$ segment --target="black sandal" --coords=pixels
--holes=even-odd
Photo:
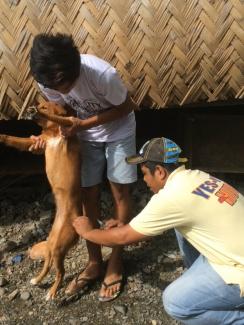
[[[98,277],[94,278],[90,278],[83,276],[81,276],[82,272],[81,272],[71,281],[65,291],[65,293],[69,295],[73,295],[80,292],[83,293],[84,293],[100,278]],[[83,285],[81,284],[84,283]]]

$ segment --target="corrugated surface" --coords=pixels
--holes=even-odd
[[[61,32],[72,34],[81,52],[94,54],[101,57],[110,62],[118,69],[137,103],[143,103],[148,106],[165,108],[170,105],[242,98],[244,94],[243,66],[244,49],[243,40],[244,36],[243,25],[244,10],[242,1],[236,0],[218,0],[214,1],[200,0],[185,1],[181,0],[144,0],[140,1],[124,0],[95,0],[91,1],[69,0],[64,1],[30,0],[0,0],[0,118],[9,118],[17,116],[39,96],[37,87],[29,72],[29,52],[33,40],[33,36],[41,32]]]

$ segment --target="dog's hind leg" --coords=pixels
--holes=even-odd
[[[53,265],[55,269],[56,274],[55,279],[55,281],[53,285],[49,291],[46,297],[46,300],[54,299],[58,288],[60,285],[63,279],[65,273],[64,264],[64,256],[59,254],[58,256],[54,256],[53,259]]]
[[[42,281],[45,276],[46,276],[49,271],[51,267],[51,258],[50,253],[46,254],[45,257],[44,264],[42,270],[39,275],[34,278],[33,277],[30,281],[31,284],[36,285]]]

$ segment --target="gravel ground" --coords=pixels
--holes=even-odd
[[[96,283],[91,289],[82,295],[69,300],[64,296],[64,289],[73,276],[87,264],[87,252],[84,240],[80,240],[77,246],[70,251],[65,261],[66,275],[62,286],[55,301],[49,302],[44,301],[46,294],[53,280],[54,275],[50,274],[41,286],[34,287],[30,285],[30,279],[39,272],[42,262],[30,260],[27,256],[27,249],[35,243],[45,239],[49,232],[55,211],[55,207],[46,180],[41,177],[30,177],[26,179],[1,179],[0,196],[0,324],[20,324],[37,325],[62,324],[75,325],[79,324],[112,325],[116,324],[127,325],[169,325],[176,324],[164,311],[161,299],[163,289],[181,274],[183,269],[173,230],[150,241],[128,246],[125,248],[124,257],[126,276],[126,283],[122,293],[115,301],[108,303],[100,303],[97,298],[101,283]],[[146,204],[152,195],[140,179],[132,191],[134,202],[134,215],[140,211]],[[103,217],[111,215],[112,207],[111,197],[105,185],[102,191],[102,211]],[[231,180],[226,180],[244,194],[244,182],[235,177]],[[103,247],[104,260],[108,259],[111,249]]]
[[[175,324],[163,310],[161,298],[162,290],[182,273],[182,262],[178,252],[173,231],[169,231],[163,236],[156,237],[151,241],[125,247],[124,258],[126,277],[126,283],[122,293],[115,301],[108,303],[102,303],[97,300],[100,283],[96,283],[91,289],[82,295],[69,300],[65,298],[64,289],[72,277],[85,266],[87,259],[87,252],[84,240],[80,240],[78,245],[70,251],[65,261],[66,275],[62,286],[55,301],[46,303],[45,298],[47,291],[53,280],[54,275],[50,274],[41,286],[30,286],[30,279],[39,272],[42,262],[30,260],[27,255],[27,249],[35,243],[45,239],[49,232],[55,209],[47,184],[42,178],[34,179],[29,179],[25,182],[21,181],[11,185],[11,181],[1,183],[0,196],[0,312],[0,324],[31,324],[35,325],[62,324],[86,324],[105,325],[120,324],[133,325],[137,324],[168,325]],[[143,182],[139,181],[133,189],[134,207],[134,215],[143,208],[151,196]],[[102,210],[103,216],[110,215],[112,210],[112,204],[110,195],[105,185],[102,192]],[[111,252],[110,248],[103,247],[103,254],[105,261]]]

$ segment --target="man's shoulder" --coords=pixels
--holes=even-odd
[[[183,169],[179,169],[175,176],[178,178],[196,178],[209,177],[209,174],[205,172],[198,169],[189,169],[185,168]]]
[[[186,192],[188,188],[189,189],[200,183],[205,180],[207,180],[210,176],[210,175],[203,171],[196,169],[180,169],[175,173],[174,173],[170,179],[166,184],[167,189],[170,190],[170,189],[176,192],[177,194],[180,190],[181,193]]]
[[[111,68],[111,65],[106,61],[94,55],[90,54],[82,54],[80,55],[81,61],[81,67],[87,71],[89,72],[98,73],[102,73],[108,69]]]

